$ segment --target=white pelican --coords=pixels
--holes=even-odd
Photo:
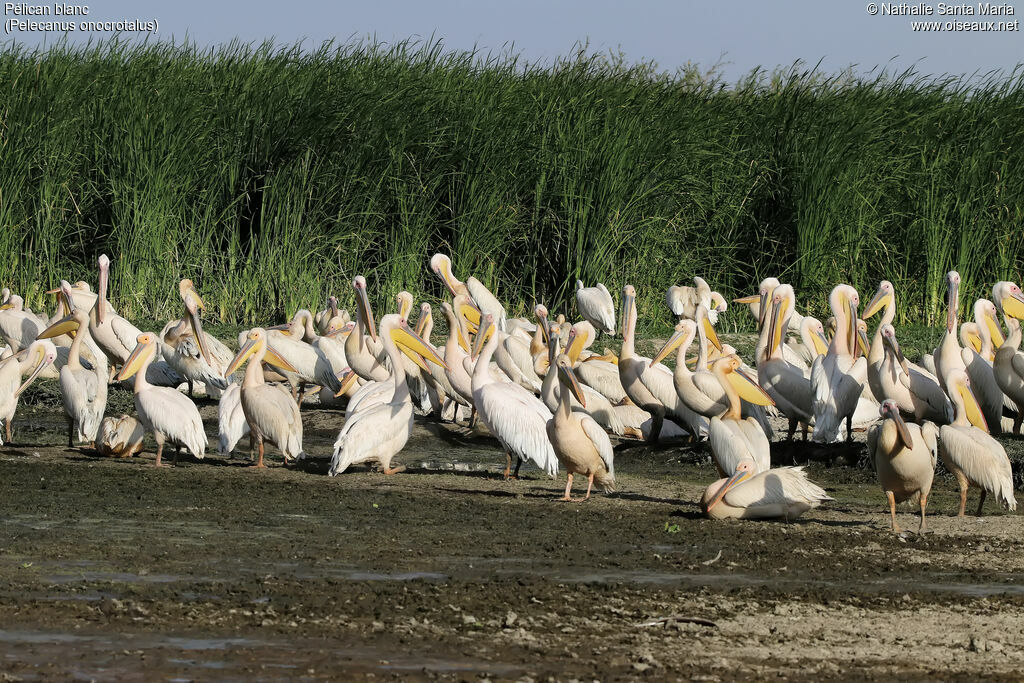
[[[84,368],[81,362],[82,346],[91,344],[88,315],[84,310],[76,309],[40,333],[42,338],[56,337],[74,331],[75,335],[69,350],[68,362],[60,369],[60,389],[68,424],[68,446],[72,447],[75,442],[86,442],[95,446],[106,405],[108,373],[104,358],[93,368]]]
[[[754,475],[753,464],[748,460],[738,464],[736,473],[728,479],[722,479],[709,486],[703,494],[701,506],[706,516],[712,519],[772,519],[779,518],[791,520],[831,499],[823,489],[809,480],[802,466],[773,468]]]
[[[266,331],[261,328],[254,328],[247,333],[245,342],[228,367],[227,374],[231,374],[247,361],[251,361],[246,369],[240,392],[241,406],[250,430],[255,439],[258,455],[257,468],[264,467],[264,443],[269,442],[280,450],[287,463],[304,456],[302,445],[303,427],[298,404],[281,386],[265,384],[261,363],[267,362],[286,371],[295,372],[290,362],[276,350],[277,339],[274,340],[275,347],[269,346]]]
[[[349,322],[350,318],[347,310],[339,310],[337,297],[331,295],[328,299],[326,308],[315,315],[314,322],[317,330],[320,335],[326,335],[330,333],[332,321],[335,323],[335,329],[339,329]]]
[[[227,346],[203,330],[198,311],[205,307],[190,279],[182,279],[179,284],[179,293],[186,310],[185,320],[169,322],[161,333],[160,339],[166,346],[164,356],[167,364],[187,381],[189,395],[193,395],[194,383],[198,381],[204,384],[207,394],[217,399],[228,383],[224,372],[234,355]]]
[[[896,504],[909,499],[915,494],[919,494],[921,520],[918,533],[925,532],[925,518],[928,496],[931,490],[938,453],[939,428],[927,420],[922,425],[905,423],[900,414],[900,409],[895,401],[886,398],[880,406],[881,423],[873,426],[868,433],[868,451],[873,460],[880,485],[887,496],[890,509],[892,530],[897,533],[902,531],[896,521]]]
[[[53,364],[57,356],[56,348],[49,340],[37,340],[30,343],[27,348],[15,355],[0,361],[0,418],[4,419],[6,439],[8,443],[12,440],[12,423],[21,393],[34,381],[45,368]],[[21,379],[28,374],[27,380]]]
[[[157,445],[156,466],[162,466],[161,457],[165,442],[170,442],[178,447],[175,456],[176,463],[180,446],[184,446],[198,459],[204,458],[207,439],[199,412],[194,403],[186,396],[171,388],[151,385],[146,378],[146,369],[157,354],[157,337],[151,333],[142,333],[137,337],[135,348],[125,361],[117,379],[122,381],[135,376],[134,397],[138,417],[147,430],[152,432]]]
[[[572,501],[571,494],[573,475],[578,474],[588,477],[588,488],[584,500],[589,499],[594,481],[607,492],[614,491],[615,482],[613,449],[608,435],[589,415],[577,413],[571,409],[570,393],[585,409],[586,405],[582,389],[574,374],[571,361],[567,355],[561,354],[556,358],[554,371],[558,374],[560,389],[559,405],[553,416],[546,424],[547,435],[558,459],[567,472],[567,484],[562,501]]]
[[[354,277],[353,284],[356,295],[356,328],[345,340],[345,353],[350,367],[360,377],[369,381],[382,381],[390,378],[390,373],[384,364],[386,357],[377,335],[374,318],[368,297],[366,279],[362,275]]]
[[[946,276],[947,288],[947,306],[946,329],[940,344],[934,351],[933,360],[936,376],[945,390],[949,391],[945,384],[946,379],[953,369],[966,369],[958,336],[958,314],[960,274],[955,271],[949,271]]]
[[[482,314],[489,313],[493,315],[498,331],[508,332],[506,322],[507,314],[503,306],[498,300],[479,280],[471,276],[464,283],[455,278],[451,265],[451,259],[446,255],[438,253],[431,258],[430,264],[433,271],[444,283],[453,297],[459,294],[464,294],[470,297]]]
[[[617,366],[620,382],[626,394],[633,403],[650,414],[652,418],[652,426],[648,441],[657,443],[666,412],[664,404],[657,399],[641,378],[645,370],[649,368],[648,359],[635,355],[634,339],[637,316],[635,304],[636,291],[632,285],[626,285],[623,290],[622,313],[620,317],[622,328],[622,345]]]
[[[1010,331],[1009,336],[996,352],[993,364],[993,373],[998,386],[1007,397],[1015,404],[1016,412],[1013,427],[1013,434],[1020,434],[1021,424],[1024,419],[1024,354],[1020,350],[1022,335],[1020,320],[1024,318],[1024,295],[1015,283],[1003,281],[998,283],[993,289],[993,299],[1002,312]]]
[[[251,433],[241,403],[241,385],[232,382],[222,393],[218,403],[218,432],[219,436],[218,453],[225,455],[231,454],[239,440],[244,436]]]
[[[107,305],[106,295],[108,287],[110,259],[102,253],[98,260],[99,266],[99,285],[96,303],[90,312],[90,334],[97,345],[106,356],[112,371],[115,366],[123,367],[134,349],[141,331],[126,319],[112,312]],[[125,379],[133,375],[125,375]]]
[[[399,353],[416,354],[441,366],[446,365],[431,346],[413,332],[406,321],[393,313],[382,317],[380,324],[380,337],[392,368],[395,390],[389,402],[368,407],[347,419],[336,440],[328,475],[333,476],[345,471],[351,465],[375,460],[386,474],[393,474],[405,468],[391,468],[391,459],[403,449],[411,434],[414,420],[413,407]]]
[[[576,287],[576,301],[580,315],[597,329],[607,334],[614,336],[615,332],[615,307],[611,294],[604,284],[599,282],[595,287],[584,287],[582,280],[577,280]]]
[[[825,334],[824,327],[820,321],[810,316],[803,316],[799,327],[798,338],[787,339],[786,346],[794,352],[792,356],[784,353],[784,358],[790,363],[800,367],[805,377],[809,379],[811,365],[817,356],[826,354],[829,342]]]
[[[95,444],[97,452],[107,457],[132,457],[143,450],[144,430],[140,422],[134,418],[127,415],[122,415],[118,417],[107,417],[103,419],[98,430]]]
[[[0,334],[12,351],[17,352],[25,348],[38,337],[39,333],[46,327],[46,323],[42,321],[32,312],[25,310],[22,297],[16,294],[10,296],[5,304],[0,305]]]
[[[336,373],[344,368],[335,369],[329,357],[320,349],[303,340],[305,329],[302,322],[313,318],[308,310],[302,309],[295,313],[290,323],[265,330],[269,342],[278,356],[287,361],[288,367],[280,366],[291,385],[292,396],[301,405],[308,385],[327,387],[333,392],[339,392],[340,386]]]
[[[961,349],[961,359],[971,381],[971,389],[980,404],[991,433],[998,434],[1002,433],[1002,415],[1005,398],[997,383],[993,371],[994,347],[1003,344],[1003,336],[998,324],[996,306],[988,299],[977,299],[974,308],[975,323],[981,347],[977,352],[974,348],[966,347]]]
[[[880,325],[881,341],[885,355],[882,362],[875,366],[868,365],[869,377],[873,377],[883,400],[892,400],[904,414],[912,415],[915,421],[929,420],[938,424],[947,424],[953,420],[953,406],[936,379],[928,373],[909,364],[906,360],[896,338],[894,329],[891,324],[884,323]]]
[[[835,441],[843,419],[847,424],[847,442],[852,440],[852,420],[866,381],[867,358],[856,358],[854,354],[858,345],[857,310],[860,295],[850,285],[840,284],[833,289],[829,298],[830,305],[837,322],[837,331],[833,337],[826,355],[817,357],[812,365],[811,382],[814,393],[813,411],[814,427],[812,441],[827,443]]]
[[[768,312],[768,306],[771,295],[780,284],[779,280],[773,277],[769,277],[762,280],[759,285],[759,291],[755,294],[734,299],[733,303],[747,304],[753,316],[758,322],[758,329],[763,324]],[[803,317],[794,310],[790,315],[789,331],[799,334]]]
[[[986,494],[991,493],[1003,507],[1015,511],[1016,503],[1014,495],[1011,465],[1003,447],[989,434],[983,413],[970,388],[970,379],[964,370],[955,367],[945,377],[946,387],[954,406],[956,416],[953,422],[940,428],[940,456],[944,464],[956,477],[960,491],[959,516],[964,516],[968,489],[972,485],[982,489],[977,514],[981,516]]]
[[[580,381],[601,393],[614,405],[628,404],[629,400],[619,378],[617,363],[619,358],[607,348],[604,353],[600,355],[591,355],[581,360],[574,369]]]
[[[697,276],[693,278],[694,286],[670,286],[666,292],[666,304],[679,321],[683,319],[696,320],[697,306],[703,304],[707,310],[707,314],[711,324],[717,324],[718,313],[726,311],[727,306],[725,300],[718,292],[714,292],[703,278]]]
[[[790,285],[786,284],[775,288],[766,304],[770,310],[761,331],[757,348],[759,352],[756,362],[759,386],[772,398],[780,412],[789,420],[787,439],[791,440],[799,423],[803,425],[803,436],[806,441],[808,428],[813,417],[813,393],[811,383],[801,368],[786,361],[781,350],[786,346],[782,343],[795,300],[794,292]],[[824,340],[817,340],[818,345],[824,346]]]
[[[741,399],[757,405],[771,405],[772,400],[755,381],[740,370],[741,361],[735,355],[716,360],[712,371],[727,396],[728,408],[722,416],[712,418],[709,431],[709,442],[716,466],[722,476],[731,476],[742,461],[751,461],[754,474],[768,469],[770,465],[770,445],[761,425],[753,417],[743,419],[741,415]]]
[[[550,476],[557,476],[558,461],[547,434],[546,425],[553,415],[538,398],[517,384],[495,381],[489,371],[490,360],[498,345],[498,334],[488,334],[495,325],[493,315],[489,313],[483,316],[474,346],[474,353],[477,357],[472,379],[473,399],[479,416],[505,449],[507,461],[504,475],[507,480],[510,476],[512,455],[517,457],[515,472],[511,476],[516,477],[523,460],[530,460]]]
[[[441,307],[448,324],[449,334],[445,347],[444,357],[446,365],[443,370],[449,385],[453,390],[447,395],[458,404],[471,409],[475,415],[475,409],[472,397],[472,380],[463,363],[468,357],[469,344],[462,318],[448,302],[443,302]],[[456,305],[460,305],[460,298],[456,296]]]

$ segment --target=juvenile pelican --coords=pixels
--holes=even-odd
[[[1015,511],[1016,503],[1014,495],[1011,464],[1001,444],[989,435],[984,416],[979,405],[970,388],[970,380],[963,369],[956,368],[950,371],[945,378],[946,387],[954,406],[956,416],[953,423],[940,427],[940,456],[944,464],[956,477],[960,491],[959,516],[964,516],[968,489],[972,486],[982,489],[977,514],[981,516],[986,494],[991,493],[1003,507]]]
[[[371,406],[352,415],[345,423],[335,443],[329,473],[332,477],[344,471],[351,465],[375,460],[386,474],[393,474],[405,468],[391,468],[391,459],[404,448],[412,431],[414,416],[411,398],[399,353],[417,354],[429,361],[444,366],[444,362],[430,346],[410,329],[408,323],[397,315],[389,314],[382,318],[380,324],[380,337],[391,365],[394,378],[395,390],[390,402]]]
[[[754,465],[748,460],[739,464],[734,475],[728,479],[721,479],[708,487],[702,497],[701,506],[706,516],[712,519],[772,519],[779,518],[791,520],[831,499],[823,489],[809,480],[802,466],[776,468],[753,474]]]
[[[770,443],[758,421],[750,417],[743,419],[741,415],[741,398],[756,405],[772,405],[772,400],[755,381],[740,370],[741,361],[735,356],[728,356],[716,361],[713,366],[713,373],[727,396],[728,408],[722,417],[712,417],[709,432],[709,441],[716,466],[722,476],[730,476],[737,471],[737,467],[741,462],[750,461],[753,475],[770,468]]]
[[[584,287],[582,280],[577,280],[576,287],[576,300],[578,309],[583,319],[591,323],[596,329],[613,336],[615,332],[615,311],[614,302],[610,293],[603,283],[597,283],[596,287]]]
[[[241,406],[250,430],[255,438],[258,455],[257,468],[264,467],[264,444],[268,441],[279,449],[287,462],[302,458],[304,454],[302,448],[303,427],[298,405],[292,396],[278,386],[266,384],[263,376],[262,363],[267,362],[286,371],[295,372],[290,362],[268,344],[266,330],[255,327],[246,334],[246,341],[228,367],[227,374],[231,374],[245,362],[249,361],[241,387]]]
[[[505,478],[516,477],[523,460],[529,460],[552,477],[557,475],[558,461],[547,434],[546,425],[553,415],[538,398],[517,384],[495,381],[489,371],[490,360],[498,344],[497,334],[490,333],[495,324],[492,314],[488,313],[483,316],[474,346],[474,354],[477,358],[472,378],[473,398],[479,416],[502,445],[506,452]],[[517,458],[515,472],[511,473],[512,454]]]
[[[81,360],[82,346],[91,344],[88,315],[84,310],[76,309],[40,333],[41,338],[51,338],[74,331],[75,335],[69,350],[68,361],[60,370],[60,389],[68,424],[68,446],[72,447],[75,442],[86,442],[95,445],[106,406],[108,373],[105,361],[101,353],[96,366],[90,369],[83,367]]]
[[[105,417],[100,424],[95,443],[97,452],[103,456],[127,458],[135,455],[143,450],[144,429],[140,422],[134,418],[127,415],[122,415],[118,417]]]
[[[879,482],[887,497],[890,509],[892,530],[897,533],[902,531],[896,521],[896,505],[919,493],[920,519],[919,533],[925,532],[925,517],[928,497],[932,485],[938,453],[939,427],[927,421],[920,425],[905,423],[900,414],[900,408],[894,400],[886,399],[880,406],[881,423],[875,425],[868,431],[868,452],[872,456]]]
[[[199,412],[194,403],[186,396],[171,388],[151,385],[146,379],[146,370],[158,351],[156,336],[151,333],[142,333],[137,337],[135,348],[125,361],[117,378],[120,382],[135,375],[134,394],[135,406],[139,419],[148,431],[152,432],[157,445],[156,467],[162,466],[161,458],[165,442],[185,447],[198,459],[204,458],[207,439]],[[176,451],[175,464],[179,455]]]
[[[572,370],[572,362],[566,354],[560,354],[555,362],[560,388],[559,405],[553,416],[546,424],[547,433],[558,460],[567,471],[567,484],[563,501],[572,501],[571,494],[573,475],[578,474],[588,477],[588,488],[584,500],[589,499],[594,480],[607,492],[614,491],[615,480],[612,445],[606,432],[590,416],[573,411],[570,399],[570,394],[586,408],[585,398],[581,387]]]
[[[855,289],[849,285],[839,284],[830,293],[830,305],[837,322],[837,331],[833,337],[826,355],[817,357],[812,365],[811,382],[814,393],[813,411],[814,427],[812,441],[828,443],[836,440],[841,423],[845,418],[847,425],[847,442],[852,440],[852,422],[866,379],[867,359],[853,356],[858,344],[857,311],[859,296]]]
[[[29,344],[27,348],[15,355],[0,361],[0,416],[5,422],[6,442],[12,442],[12,423],[21,393],[34,381],[45,368],[51,366],[57,357],[57,352],[52,342],[45,340],[36,340]],[[28,374],[27,380],[21,379]]]

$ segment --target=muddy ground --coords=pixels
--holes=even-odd
[[[300,469],[285,469],[275,451],[268,470],[251,470],[244,451],[155,470],[152,450],[125,461],[62,446],[63,419],[59,409],[22,407],[15,421],[14,443],[0,447],[0,669],[3,680],[392,679],[590,680],[881,679],[1019,679],[1024,654],[1024,556],[1020,518],[988,506],[989,516],[956,519],[953,480],[937,479],[930,504],[932,534],[893,534],[872,470],[855,466],[863,447],[826,449],[772,444],[777,462],[811,460],[808,471],[836,500],[796,522],[714,522],[703,519],[695,502],[706,485],[717,478],[705,448],[621,443],[615,453],[620,491],[581,503],[557,502],[565,480],[553,481],[530,469],[520,481],[502,481],[503,454],[488,436],[418,419],[414,437],[398,459],[409,471],[390,477],[360,467],[332,479],[323,475],[342,414],[308,407],[304,412],[306,450],[315,457]],[[216,406],[207,400],[201,409],[215,445]],[[917,529],[909,507],[899,522]],[[1020,451],[1021,442],[1006,438],[1008,449]]]

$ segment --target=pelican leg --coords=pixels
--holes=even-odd
[[[393,468],[386,468],[382,470],[385,475],[393,475],[402,472],[406,470],[405,466],[401,465]]]
[[[981,517],[982,515],[983,507],[986,497],[986,491],[982,488],[979,503],[976,513],[976,516]]]
[[[10,444],[12,440],[12,420],[10,419],[5,421],[5,425],[6,443]]]
[[[471,408],[471,415],[469,421],[469,425],[468,425],[470,429],[474,429],[476,425],[477,419],[477,413],[475,405]]]
[[[517,457],[517,461],[515,469],[512,476],[513,479],[519,479],[519,471],[523,461],[522,457]]]
[[[181,450],[181,444],[175,444],[175,453],[174,458],[172,462],[172,466],[176,467],[180,456]]]
[[[298,405],[301,407],[303,401],[305,396],[307,387],[307,383],[304,381],[300,383],[300,388],[297,401]]]
[[[590,496],[593,483],[595,475],[592,471],[588,478],[588,486],[586,494],[583,500],[588,500]]]
[[[258,453],[258,459],[257,464],[253,466],[259,468],[265,468],[264,461],[264,443],[262,438],[257,437]]]
[[[186,379],[188,386],[188,396],[193,399],[194,396],[194,383],[192,379],[188,378]]]
[[[1013,428],[1013,435],[1020,435],[1022,422],[1024,422],[1024,411],[1018,409],[1018,410],[1014,419]]]
[[[921,520],[920,525],[918,531],[919,534],[923,534],[927,532],[926,525],[925,517],[927,502],[927,495],[920,495],[920,504]]]
[[[567,475],[567,483],[564,495],[560,500],[562,501],[571,502],[571,490],[573,479],[573,475],[570,471]]]
[[[660,406],[644,406],[643,409],[648,411],[652,415],[651,427],[647,442],[652,444],[658,442],[661,430],[663,425],[665,412],[664,407]]]
[[[899,533],[903,531],[898,525],[896,521],[896,504],[894,494],[892,491],[886,491],[887,498],[889,503],[891,518],[892,528],[892,532]]]
[[[250,463],[253,459],[256,448],[255,441],[255,434],[250,428],[249,437],[249,457]]]
[[[957,469],[954,473],[958,482],[960,493],[960,502],[959,511],[957,516],[962,517],[965,515],[966,502],[968,489],[969,485],[966,478],[962,472]]]
[[[808,441],[808,435],[809,427],[807,422],[804,422],[802,426],[802,437],[804,442]]]
[[[68,447],[71,448],[74,446],[74,424],[72,419],[68,419],[67,435],[68,443]],[[7,436],[7,442],[10,443],[11,439],[10,433]]]
[[[852,414],[846,416],[847,434],[846,443],[853,443],[852,427]]]
[[[164,439],[162,435],[158,435],[156,438],[157,444],[157,448],[155,466],[158,467],[162,467],[167,466],[162,463],[162,453],[164,446]]]
[[[792,441],[797,427],[797,420],[791,419],[787,422],[789,422],[787,437],[787,441]]]
[[[505,480],[509,480],[511,477],[511,456],[510,452],[506,451],[506,466],[503,477]]]

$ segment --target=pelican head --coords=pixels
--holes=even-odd
[[[713,309],[719,313],[727,312],[728,306],[726,300],[719,292],[713,291],[710,296],[711,300],[714,305]]]
[[[891,304],[894,298],[894,288],[891,282],[883,279],[880,284],[878,289],[865,310],[863,316],[865,320],[870,318],[883,308]]]
[[[192,329],[193,335],[197,343],[204,360],[210,364],[210,355],[207,342],[204,335],[198,311],[203,306],[201,301],[194,292],[194,290],[190,287],[186,289],[182,289],[182,296],[187,312],[187,317]],[[182,282],[191,282],[184,279]]]
[[[737,465],[733,475],[726,480],[707,504],[706,511],[709,511],[719,503],[730,489],[752,477],[754,473],[754,463],[749,459],[744,459]]]
[[[957,318],[959,302],[959,288],[961,279],[960,274],[956,271],[949,271],[946,276],[947,286],[947,324],[946,328],[948,333],[954,333],[956,329]]]
[[[900,364],[905,374],[910,374],[909,365],[902,351],[896,338],[894,327],[890,324],[886,323],[881,326],[880,330],[883,347],[887,350],[891,352]]]
[[[732,300],[735,303],[739,303],[751,305],[755,303],[759,303],[758,318],[758,326],[759,330],[764,323],[766,316],[767,305],[769,298],[776,288],[781,284],[777,278],[769,277],[762,280],[759,286],[758,293]]]
[[[596,336],[596,331],[592,324],[586,321],[581,321],[571,326],[565,354],[568,355],[573,364],[577,362],[583,350],[589,347],[592,343]]]
[[[56,348],[53,343],[47,340],[43,340],[37,339],[31,343],[25,352],[25,357],[28,362],[33,363],[32,370],[27,378],[18,388],[13,396],[17,397],[34,381],[43,370],[53,364],[57,356]]]
[[[702,331],[707,340],[719,351],[723,351],[723,345],[719,339],[714,327],[709,318],[707,307],[703,304],[698,304],[696,308],[696,312],[695,316],[698,327],[698,331]]]
[[[119,381],[123,381],[132,377],[145,365],[153,358],[156,352],[156,337],[153,333],[145,332],[137,336],[137,344],[124,364],[116,379]]]
[[[98,299],[95,307],[96,311],[96,320],[97,324],[103,324],[105,312],[105,303],[107,299],[107,293],[109,276],[110,258],[105,254],[101,254],[98,259],[99,272],[98,285]]]
[[[549,325],[548,321],[549,311],[543,304],[537,304],[534,309],[535,316],[536,316],[541,327],[545,344],[549,343]],[[578,282],[581,286],[582,282],[578,281]]]
[[[338,372],[337,377],[340,385],[340,389],[334,395],[336,398],[341,396],[349,390],[357,380],[357,375],[351,368],[347,367],[339,373]]]
[[[184,278],[179,283],[179,295],[184,302],[190,295],[192,297],[196,305],[202,310],[206,310],[205,304],[199,295],[191,279]]]
[[[414,297],[409,291],[401,291],[395,296],[395,300],[398,305],[398,315],[407,320],[412,311],[414,304]]]
[[[665,359],[668,355],[681,346],[685,348],[689,346],[693,339],[696,333],[696,324],[693,320],[684,319],[675,326],[675,331],[651,361],[651,365],[658,363]]]
[[[772,357],[784,338],[788,320],[792,313],[793,303],[795,299],[793,288],[786,283],[775,288],[771,296],[772,308],[771,323],[766,353],[766,357]]]
[[[563,353],[558,355],[555,361],[558,374],[558,378],[563,389],[570,391],[579,403],[585,408],[586,403],[583,391],[573,369],[573,362],[567,354]]]
[[[494,332],[494,319],[492,314],[489,313],[482,316],[479,327],[476,334],[471,355],[471,358],[476,362],[485,343]]]
[[[453,275],[451,264],[451,259],[445,254],[437,253],[431,258],[430,265],[432,270],[436,276],[440,278],[453,297],[459,294],[469,294],[465,291],[465,285]]]
[[[428,324],[432,323],[432,308],[430,304],[426,302],[422,302],[420,308],[420,313],[416,328],[416,332],[420,337],[424,337]]]
[[[404,353],[421,367],[426,370],[424,359],[434,363],[443,368],[448,369],[447,363],[437,354],[436,350],[412,330],[405,319],[395,314],[391,314],[382,317],[380,328],[382,335],[387,335],[400,351]]]
[[[245,336],[245,341],[224,373],[226,377],[232,374],[246,361],[255,356],[262,362],[266,362],[288,372],[295,372],[295,368],[268,343],[266,330],[262,328],[253,328]]]
[[[1004,315],[1019,320],[1024,320],[1024,297],[1019,286],[1016,283],[1008,281],[999,281],[993,287],[992,294],[994,303]]]
[[[756,379],[751,377],[741,369],[743,363],[736,354],[729,354],[715,361],[712,366],[712,372],[724,378],[738,394],[741,399],[750,403],[764,406],[775,405],[774,400],[761,388]]]
[[[367,332],[374,341],[378,340],[376,327],[368,297],[366,280],[362,275],[358,275],[353,279],[353,284],[356,294],[356,302],[358,314],[366,328]]]
[[[882,419],[890,419],[894,421],[900,439],[903,443],[906,449],[913,449],[913,440],[907,426],[900,413],[898,405],[894,399],[886,399],[880,404],[879,413]]]
[[[976,322],[980,325],[984,325],[990,336],[994,349],[998,349],[1005,341],[1002,330],[999,325],[997,315],[998,313],[996,305],[991,300],[985,299],[978,299],[975,303],[974,313]]]
[[[966,371],[961,369],[953,369],[946,376],[946,389],[955,406],[960,408],[969,423],[978,428],[988,432],[988,426],[980,406],[970,387],[971,383]]]
[[[856,323],[856,338],[857,344],[856,348],[859,352],[861,354],[867,357],[870,351],[870,341],[868,335],[867,323],[862,319],[858,319]]]

